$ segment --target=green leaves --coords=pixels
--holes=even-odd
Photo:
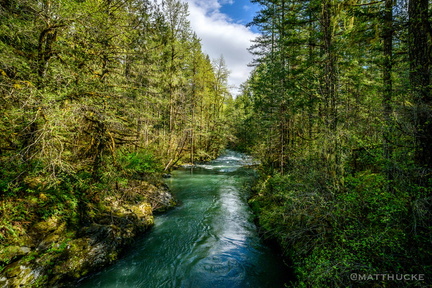
[[[430,150],[430,105],[430,73],[425,72],[430,64],[426,57],[430,44],[425,37],[427,29],[421,28],[427,17],[426,0],[410,1],[410,8],[400,2],[384,1],[366,3],[353,1],[256,1],[262,8],[252,23],[263,32],[251,49],[256,58],[256,67],[243,90],[243,95],[235,100],[233,112],[237,118],[236,145],[251,152],[262,164],[262,178],[255,195],[250,202],[258,214],[260,224],[266,236],[277,240],[294,261],[300,287],[343,287],[371,284],[351,283],[349,273],[373,273],[414,271],[428,271],[429,265],[431,228],[426,222],[430,220],[431,203],[426,204],[431,195]],[[384,287],[395,283],[376,283]]]
[[[164,1],[164,5],[148,0],[116,0],[110,1],[88,0],[57,0],[43,1],[13,0],[0,3],[0,241],[7,244],[14,243],[27,233],[33,223],[54,215],[73,228],[105,210],[109,199],[144,201],[148,187],[144,180],[154,180],[158,183],[161,171],[181,163],[214,158],[225,145],[229,134],[224,102],[230,97],[226,85],[227,70],[222,60],[214,64],[202,51],[200,41],[190,28],[187,18],[187,5],[177,0]]]
[[[160,172],[162,168],[159,161],[155,159],[153,155],[147,152],[143,151],[144,152],[132,153],[128,153],[119,157],[119,163],[123,169],[127,171],[126,173],[131,173],[140,175],[143,174],[147,174],[151,173]]]

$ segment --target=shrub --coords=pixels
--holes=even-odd
[[[143,176],[150,173],[160,172],[162,169],[160,162],[153,156],[153,154],[147,151],[143,151],[141,152],[127,153],[120,156],[119,161],[121,167],[128,175],[137,176]]]

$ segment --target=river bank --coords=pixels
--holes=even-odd
[[[69,214],[53,215],[46,219],[40,219],[32,224],[22,225],[22,232],[7,243],[3,242],[0,248],[0,287],[62,287],[117,260],[122,251],[132,243],[136,237],[144,232],[154,225],[153,213],[165,210],[175,205],[173,198],[168,189],[161,181],[154,181],[150,182],[137,180],[129,183],[129,189],[120,193],[109,193],[95,196],[91,202],[77,204],[78,208],[69,207]],[[39,194],[39,198],[48,198],[45,194]],[[80,211],[75,215],[70,215],[75,211]]]
[[[254,222],[254,216],[247,202],[249,196],[249,189],[254,177],[254,170],[245,167],[253,163],[251,157],[229,150],[213,161],[177,169],[166,182],[179,204],[173,209],[155,218],[155,227],[135,242],[121,260],[80,282],[79,288],[134,287],[155,287],[246,288],[283,287],[287,280],[283,260],[261,240]]]

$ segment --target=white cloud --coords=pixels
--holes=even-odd
[[[231,90],[232,94],[237,94],[240,84],[246,81],[251,70],[247,65],[252,62],[252,56],[247,50],[251,45],[251,40],[258,36],[243,25],[235,23],[226,15],[220,12],[221,4],[232,2],[231,0],[183,0],[189,4],[189,10],[190,14],[189,19],[191,24],[192,30],[196,32],[198,36],[201,40],[204,52],[209,55],[211,59],[216,59],[223,55],[228,68],[231,72],[228,80],[230,86],[235,86]]]

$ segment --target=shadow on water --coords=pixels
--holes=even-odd
[[[253,164],[251,159],[233,151],[227,151],[224,155],[213,161],[192,167],[182,168],[173,172],[173,177],[165,181],[181,204],[172,210],[155,218],[155,226],[132,246],[122,259],[106,269],[83,280],[77,287],[144,287],[148,288],[165,287],[205,288],[266,287],[272,288],[283,287],[287,277],[287,268],[279,256],[261,241],[253,221],[254,217],[247,203],[248,196],[243,188],[254,178],[254,171],[243,166]]]

